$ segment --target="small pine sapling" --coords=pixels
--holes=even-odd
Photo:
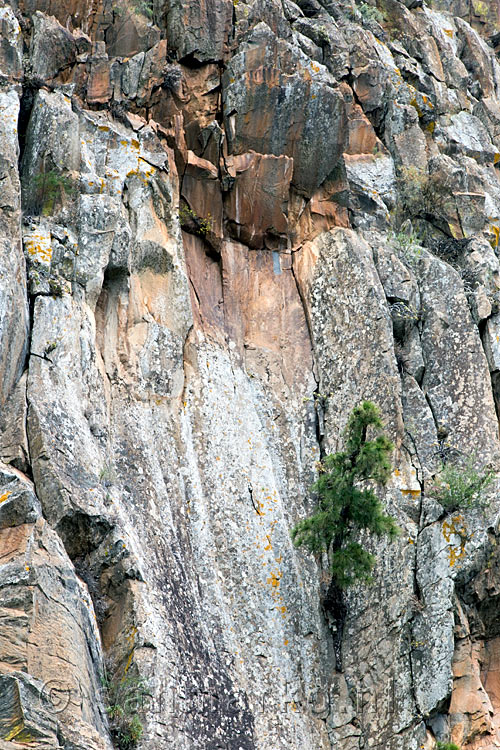
[[[379,537],[384,536],[394,539],[400,533],[395,520],[384,512],[381,502],[375,493],[374,486],[385,487],[391,472],[390,457],[394,446],[384,433],[368,440],[368,430],[382,432],[383,426],[379,410],[373,402],[365,401],[353,410],[348,421],[345,434],[345,450],[327,456],[322,463],[322,470],[312,489],[318,497],[318,506],[311,516],[298,522],[291,532],[294,546],[299,547],[303,546],[315,555],[328,554],[331,577],[329,589],[323,604],[333,615],[336,621],[335,646],[337,669],[341,669],[341,638],[346,611],[343,594],[345,588],[358,582],[369,583],[376,558],[357,540],[360,531],[366,531]]]

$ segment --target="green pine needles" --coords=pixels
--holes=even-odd
[[[372,485],[384,486],[388,481],[391,471],[390,457],[394,447],[392,443],[383,433],[372,439],[367,439],[368,428],[382,432],[383,426],[378,406],[366,400],[353,410],[347,423],[345,450],[328,456],[323,460],[323,470],[311,489],[318,495],[318,506],[313,515],[300,521],[290,533],[295,547],[305,546],[314,555],[328,552],[333,585],[341,590],[358,582],[370,582],[376,558],[355,540],[362,529],[378,536],[388,535],[392,540],[398,535],[399,530],[394,519],[386,515]]]

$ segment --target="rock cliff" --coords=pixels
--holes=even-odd
[[[500,567],[498,482],[491,486],[488,510],[448,513],[432,495],[433,478],[445,451],[459,450],[500,471],[498,412],[500,401],[500,75],[497,0],[474,2],[283,0],[0,0],[0,747],[93,750],[132,747],[114,737],[102,674],[142,690],[140,750],[402,750],[415,750],[450,741],[467,750],[500,747]],[[290,528],[315,506],[310,490],[321,457],[340,448],[348,413],[364,398],[378,403],[395,446],[394,473],[383,501],[403,531],[395,544],[367,541],[377,556],[375,583],[350,590],[343,642],[343,672],[336,671],[332,623],[321,604],[328,566],[291,546]]]

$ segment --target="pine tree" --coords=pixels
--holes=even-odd
[[[391,441],[383,434],[367,440],[368,427],[378,432],[384,428],[377,406],[367,400],[353,409],[348,421],[345,434],[345,450],[328,456],[322,462],[323,469],[312,488],[318,498],[317,510],[310,516],[298,522],[291,533],[295,547],[305,546],[312,554],[328,553],[332,579],[324,604],[333,613],[337,623],[337,637],[336,642],[337,668],[340,668],[340,644],[345,613],[345,606],[342,593],[345,588],[357,582],[369,582],[376,558],[356,540],[360,531],[365,530],[378,536],[388,535],[392,539],[396,537],[399,531],[394,519],[385,513],[373,487],[386,485],[391,472],[390,457],[394,447]]]

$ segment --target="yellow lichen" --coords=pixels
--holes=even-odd
[[[472,538],[474,534],[469,534],[462,515],[452,517],[451,522],[443,521],[442,531],[444,538],[449,545],[448,550],[448,554],[450,567],[453,567],[457,561],[465,556],[465,544]],[[461,538],[458,545],[452,543],[451,538],[453,534]]]
[[[498,247],[499,242],[500,238],[500,228],[496,225],[491,225],[490,227],[491,231],[494,236],[493,237],[490,241],[491,246],[494,248]]]
[[[421,494],[421,490],[419,489],[402,489],[401,492],[403,496],[409,496],[415,499],[417,499]]]
[[[279,570],[277,575],[273,572],[272,571],[269,578],[267,578],[267,583],[271,585],[274,588],[278,588],[280,584],[280,580],[282,576],[282,574]]]

